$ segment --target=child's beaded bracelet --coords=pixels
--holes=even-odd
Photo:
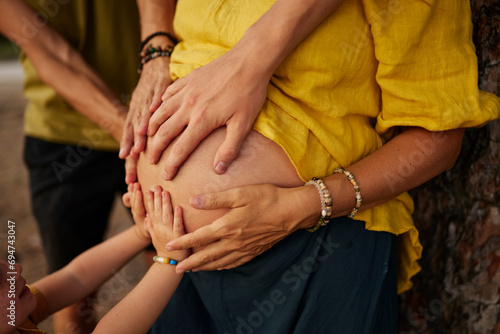
[[[171,259],[167,257],[163,257],[155,256],[153,257],[153,261],[160,263],[167,264],[177,265],[178,263],[178,261]]]

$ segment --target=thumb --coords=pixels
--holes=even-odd
[[[233,122],[234,123],[228,123],[226,127],[226,134],[224,142],[220,146],[217,151],[215,155],[214,162],[214,169],[217,174],[224,174],[231,163],[238,155],[242,144],[246,137],[250,131],[250,128],[246,128]]]
[[[241,188],[235,188],[224,191],[194,196],[190,198],[190,202],[191,206],[197,209],[208,210],[212,210],[224,208],[235,208],[240,206],[238,199],[240,198]]]
[[[131,204],[130,193],[128,192],[122,195],[122,201],[125,207],[126,206],[128,208],[132,207],[131,206]]]

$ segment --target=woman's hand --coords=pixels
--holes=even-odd
[[[297,229],[313,226],[319,219],[320,204],[317,197],[316,187],[281,188],[267,184],[248,186],[215,193],[202,195],[191,198],[192,206],[199,209],[208,210],[223,208],[230,208],[229,212],[209,225],[203,227],[191,233],[172,241],[167,244],[167,250],[174,250],[198,247],[205,247],[194,254],[176,266],[178,273],[193,269],[200,270],[230,269],[242,265],[268,249]]]
[[[215,154],[213,165],[216,172],[221,175],[238,154],[241,144],[248,134],[265,100],[270,75],[263,75],[245,62],[244,57],[239,54],[238,48],[234,48],[225,54],[208,64],[193,71],[185,77],[178,80],[168,87],[162,98],[164,102],[152,116],[150,120],[148,135],[155,135],[151,147],[148,147],[150,163],[157,163],[163,151],[176,136],[180,135],[171,152],[166,162],[164,177],[168,180],[174,177],[178,169],[190,154],[207,135],[217,128],[223,126],[227,127],[226,138]]]
[[[137,159],[139,154],[144,150],[146,143],[146,134],[148,130],[148,125],[151,114],[162,104],[161,96],[172,81],[170,77],[169,66],[170,61],[168,57],[159,57],[144,65],[138,85],[132,95],[129,112],[128,112],[120,145],[121,147],[119,155],[123,160],[130,155],[133,159]],[[126,170],[126,179],[131,180],[135,180],[136,176],[133,169]]]
[[[170,194],[166,191],[162,191],[161,186],[155,186],[154,192],[148,191],[146,194],[146,201],[148,209],[148,214],[145,220],[145,225],[151,236],[153,244],[156,249],[159,256],[168,257],[179,261],[184,259],[190,255],[190,250],[167,251],[165,248],[166,243],[173,239],[183,236],[185,234],[181,207],[177,206],[174,211],[171,203]]]

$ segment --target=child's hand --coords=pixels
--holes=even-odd
[[[144,224],[145,219],[146,215],[146,211],[144,207],[143,196],[141,189],[140,183],[135,183],[128,186],[129,201],[128,203],[131,208],[133,218],[136,224],[136,228],[138,229],[138,234],[143,238],[149,239],[150,237],[149,233],[147,229]],[[124,203],[125,201],[125,195],[124,197]]]
[[[154,192],[148,191],[146,194],[146,201],[148,210],[148,214],[145,221],[145,224],[151,236],[153,244],[157,250],[158,256],[168,257],[177,261],[181,261],[189,256],[190,250],[181,250],[168,252],[165,248],[168,242],[185,234],[182,215],[182,210],[179,205],[173,210],[171,202],[170,195],[167,191],[163,191],[160,186],[155,186]]]
[[[125,207],[130,208],[131,206],[130,198],[131,186],[133,185],[128,185],[128,187],[127,192],[122,195],[122,201]]]

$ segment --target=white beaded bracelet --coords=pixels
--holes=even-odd
[[[351,182],[354,187],[355,193],[355,205],[351,212],[348,215],[349,218],[353,218],[357,212],[358,212],[362,202],[362,198],[360,193],[360,189],[355,179],[353,174],[346,170],[342,168],[338,168],[336,169],[335,169],[334,173],[339,174],[341,173],[347,176],[348,180]]]
[[[314,185],[317,189],[319,193],[321,202],[321,215],[320,219],[317,224],[313,227],[306,229],[309,232],[314,232],[318,230],[321,226],[325,226],[331,219],[332,207],[332,200],[328,190],[326,186],[322,180],[317,178],[313,178],[313,179],[309,181],[304,185]]]

